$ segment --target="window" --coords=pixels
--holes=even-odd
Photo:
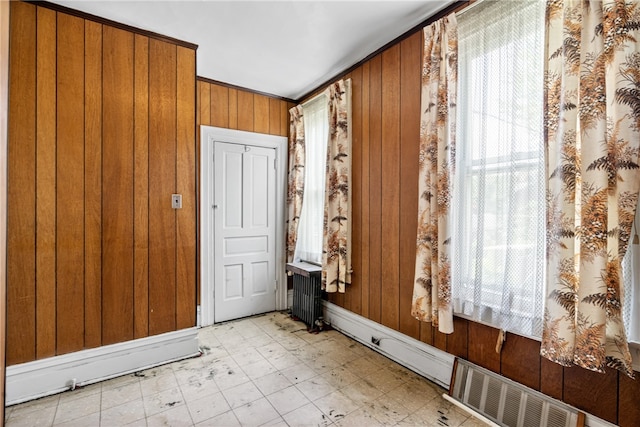
[[[624,285],[623,286],[624,293],[623,308],[623,318],[628,342],[640,343],[640,304],[637,302],[640,297],[640,247],[635,238],[629,246],[622,263]],[[640,210],[637,209],[632,235],[636,235],[639,231],[635,225],[640,223]]]
[[[324,94],[303,105],[303,111],[305,135],[305,181],[304,194],[298,230],[298,238],[294,258],[301,260],[318,264],[322,264],[324,205],[326,165],[326,152],[328,133],[328,116],[327,99]]]
[[[456,154],[457,158],[453,200],[454,233],[452,237],[453,252],[452,285],[454,313],[528,336],[541,336],[543,304],[545,229],[545,207],[543,114],[544,1],[519,2],[485,1],[458,16],[459,58],[459,85]]]

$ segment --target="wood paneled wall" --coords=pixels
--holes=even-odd
[[[198,89],[197,124],[281,136],[287,136],[289,132],[289,119],[288,110],[295,105],[290,101],[220,84],[201,78],[197,81]]]
[[[413,287],[418,194],[418,167],[422,36],[419,32],[393,45],[356,68],[343,77],[352,79],[353,95],[353,146],[352,151],[353,199],[352,262],[354,271],[351,284],[345,294],[330,294],[328,299],[344,308],[455,355],[464,358],[609,421],[625,426],[640,426],[640,379],[631,380],[615,371],[599,374],[578,368],[564,368],[539,357],[540,345],[538,341],[509,334],[500,355],[494,351],[499,330],[456,317],[453,334],[445,335],[411,317],[410,310]]]
[[[196,258],[195,49],[24,2],[11,2],[11,23],[8,192],[8,316],[7,363],[11,365],[194,326],[196,311]],[[171,206],[171,193],[183,194],[183,208],[175,211]]]
[[[7,182],[6,178],[7,162],[8,100],[9,60],[9,33],[10,22],[9,18],[10,10],[9,2],[0,2],[0,171],[3,171],[0,175],[0,401],[5,402],[5,390],[6,316],[6,235],[7,230],[6,224]],[[4,405],[0,405],[0,426],[4,426]]]

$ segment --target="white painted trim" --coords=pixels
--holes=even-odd
[[[448,389],[450,383],[455,356],[382,325],[372,321],[324,300],[324,320],[334,328],[402,365],[440,385]],[[372,344],[372,337],[381,340],[379,345]]]
[[[586,417],[585,418],[585,427],[617,427],[616,425],[605,420],[603,420],[595,416],[585,413]]]
[[[449,402],[468,413],[470,415],[480,420],[488,425],[492,427],[501,427],[491,420],[480,413],[474,410],[470,407],[462,403],[443,392],[442,397]]]
[[[214,170],[210,166],[213,160],[215,141],[251,145],[275,149],[277,161],[277,180],[276,197],[280,201],[276,206],[276,278],[278,282],[278,287],[276,293],[276,310],[284,310],[287,306],[287,283],[285,273],[286,256],[284,242],[284,222],[287,164],[288,149],[286,137],[263,134],[201,125],[201,154],[200,163],[201,221],[200,226],[201,258],[201,327],[214,324],[214,288],[213,284],[214,272],[214,263],[205,261],[214,259],[214,242],[209,236],[214,236],[214,219],[212,206],[214,202],[211,198],[214,186]]]
[[[7,367],[6,372],[6,405],[11,405],[68,390],[74,386],[82,386],[200,354],[196,327],[100,347]]]

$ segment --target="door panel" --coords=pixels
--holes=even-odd
[[[275,226],[275,210],[276,202],[275,179],[275,149],[238,144],[216,142],[214,159],[215,181],[214,188],[215,231],[214,246],[215,257],[214,290],[215,322],[223,321],[275,310]]]

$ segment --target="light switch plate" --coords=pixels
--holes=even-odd
[[[173,209],[181,209],[182,207],[182,195],[180,194],[172,194],[171,200]]]

